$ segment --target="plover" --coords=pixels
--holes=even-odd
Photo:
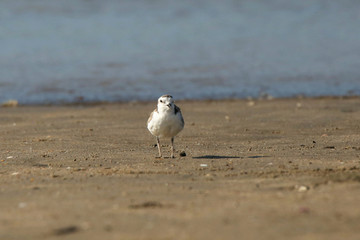
[[[157,108],[151,113],[149,118],[147,122],[147,127],[151,134],[155,136],[156,138],[159,153],[159,157],[162,157],[161,147],[160,142],[160,138],[171,138],[171,158],[174,158],[174,138],[184,127],[184,120],[181,113],[180,108],[174,104],[173,96],[169,95],[163,95],[158,99]]]

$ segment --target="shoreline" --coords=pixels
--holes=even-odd
[[[360,99],[360,95],[350,95],[336,96],[332,95],[314,96],[306,96],[300,95],[302,96],[284,97],[276,97],[270,96],[260,97],[232,98],[210,99],[185,99],[175,100],[178,102],[210,102],[217,101],[221,102],[228,101],[261,101],[284,100],[292,100],[299,99],[297,100],[305,99],[312,100],[310,99],[317,100],[334,100],[339,99],[337,100],[345,99],[343,100],[350,99]],[[157,97],[152,100],[143,100],[121,101],[83,101],[65,102],[55,103],[33,104],[20,103],[15,99],[9,99],[4,101],[0,104],[2,108],[11,107],[16,107],[20,106],[24,107],[28,107],[35,106],[33,107],[60,106],[96,106],[103,105],[126,104],[139,104],[143,103],[145,104],[155,102],[156,104]],[[7,103],[12,101],[16,102],[15,106],[6,106]]]
[[[175,139],[176,159],[169,159],[168,140],[163,141],[164,159],[156,159],[155,140],[146,129],[146,121],[157,102],[115,103],[95,105],[26,106],[22,105],[12,108],[0,108],[0,139],[2,143],[0,150],[0,239],[57,239],[62,236],[71,239],[237,239],[355,239],[359,236],[360,166],[360,97],[332,98],[299,98],[262,100],[246,100],[176,101],[185,119],[185,128]],[[178,157],[181,151],[186,151],[186,157]]]

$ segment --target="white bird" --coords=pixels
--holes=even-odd
[[[160,138],[171,138],[171,158],[174,158],[174,138],[184,127],[184,120],[181,113],[180,108],[174,104],[173,96],[169,95],[163,95],[158,99],[157,108],[151,113],[149,118],[147,122],[147,127],[151,134],[155,136],[156,138],[159,154],[160,159],[162,156],[160,141]]]

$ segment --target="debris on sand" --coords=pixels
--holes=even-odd
[[[76,226],[69,226],[65,227],[54,230],[54,234],[59,236],[64,235],[71,234],[79,231],[79,228]]]
[[[3,107],[17,107],[18,105],[18,101],[16,100],[9,100],[4,102],[0,105]]]
[[[335,146],[325,146],[327,147],[323,147],[326,149],[335,149]]]
[[[186,156],[186,152],[185,151],[181,151],[179,155],[181,156],[179,157],[185,157]]]
[[[309,190],[310,188],[307,186],[299,186],[298,188],[298,192],[305,192]]]
[[[153,201],[149,201],[139,204],[134,204],[129,206],[129,208],[137,209],[144,208],[162,208],[163,206],[163,204],[159,202]]]

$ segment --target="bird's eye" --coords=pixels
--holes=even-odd
[[[161,103],[164,101],[160,100]]]

